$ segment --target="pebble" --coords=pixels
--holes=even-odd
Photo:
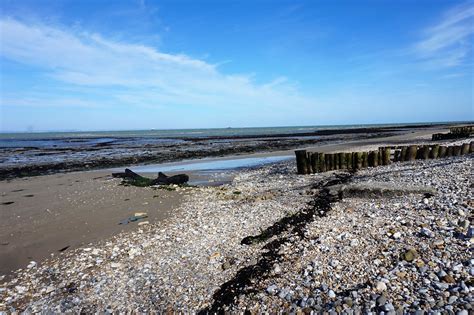
[[[383,292],[387,290],[387,287],[385,283],[381,281],[378,281],[376,284],[376,290],[379,292]]]
[[[185,313],[203,311],[213,303],[213,297],[223,285],[242,272],[266,259],[270,261],[264,277],[255,272],[233,302],[225,307],[225,312],[242,313],[246,310],[255,313],[298,313],[309,311],[316,313],[374,314],[417,313],[422,312],[463,314],[465,306],[473,304],[471,280],[474,273],[474,262],[468,249],[472,234],[462,221],[472,217],[473,193],[470,188],[472,157],[464,156],[449,159],[417,161],[361,170],[354,174],[351,183],[386,182],[402,188],[409,184],[432,187],[437,193],[425,202],[419,194],[406,194],[390,198],[346,198],[332,204],[330,210],[303,224],[299,235],[290,228],[268,240],[250,245],[241,245],[241,239],[257,235],[280,219],[301,210],[320,194],[319,188],[311,188],[317,183],[333,177],[332,172],[303,176],[296,174],[294,161],[236,172],[235,182],[220,187],[198,188],[190,190],[182,205],[164,225],[148,224],[140,227],[140,231],[125,232],[111,239],[60,255],[33,268],[27,268],[0,285],[0,311],[36,313],[125,312],[173,311]],[[270,258],[267,245],[280,242],[276,259]],[[259,198],[271,194],[273,198]],[[231,264],[229,257],[237,257]],[[369,286],[359,286],[368,282]]]
[[[37,263],[35,261],[31,261],[28,265],[27,268],[29,269],[33,268],[37,266]]]

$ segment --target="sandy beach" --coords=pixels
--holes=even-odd
[[[47,258],[60,255],[65,252],[109,237],[118,233],[136,229],[138,222],[122,225],[118,225],[121,221],[137,212],[145,212],[149,216],[144,220],[152,223],[166,218],[173,214],[173,209],[178,206],[185,191],[170,191],[158,189],[119,186],[120,180],[112,179],[110,172],[76,172],[74,173],[60,174],[18,179],[0,182],[2,210],[0,224],[0,254],[1,260],[0,273],[4,275],[14,270],[26,267],[30,261],[41,261]]]

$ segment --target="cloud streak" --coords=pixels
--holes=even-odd
[[[414,50],[417,56],[431,68],[448,68],[462,65],[465,61],[472,49],[472,37],[474,33],[474,6],[472,1],[456,6],[445,13],[440,21],[435,25],[424,30],[423,35],[423,39],[414,45]]]
[[[44,25],[32,25],[10,18],[0,19],[1,39],[1,55],[5,58],[40,69],[49,77],[70,86],[77,86],[92,93],[99,88],[111,88],[114,92],[110,96],[115,101],[132,106],[174,106],[201,105],[223,109],[231,107],[273,109],[293,107],[302,108],[314,105],[314,99],[303,95],[284,76],[263,84],[255,84],[251,76],[234,74],[230,75],[222,73],[217,66],[182,54],[167,54],[148,46],[113,41],[96,34],[67,30]],[[23,100],[16,100],[16,104],[26,104],[30,98],[27,94]],[[56,96],[51,95],[51,102],[57,104]],[[8,106],[7,100],[3,98],[2,103]],[[84,102],[76,102],[84,106]]]

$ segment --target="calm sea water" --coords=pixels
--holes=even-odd
[[[125,144],[129,143],[140,144],[147,144],[173,142],[180,141],[184,138],[202,138],[219,136],[226,137],[252,135],[293,134],[304,133],[325,129],[339,129],[363,127],[381,127],[407,125],[421,125],[419,124],[388,124],[384,125],[344,125],[322,126],[269,127],[253,128],[188,129],[162,130],[109,131],[67,132],[43,132],[21,133],[0,133],[0,148],[14,148],[35,147],[39,148],[62,147],[83,147],[94,146],[102,144]]]

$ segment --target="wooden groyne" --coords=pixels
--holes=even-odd
[[[355,170],[382,165],[388,165],[395,162],[413,161],[417,159],[435,159],[469,154],[474,152],[474,141],[461,145],[445,146],[437,145],[418,145],[387,147],[380,147],[376,150],[367,152],[331,153],[312,152],[304,150],[295,150],[298,174],[310,174],[342,169]]]
[[[471,135],[474,134],[474,125],[469,125],[471,126],[463,126],[451,127],[449,133],[441,133],[433,134],[432,137],[432,141],[445,140],[450,139],[454,139],[467,138]]]

